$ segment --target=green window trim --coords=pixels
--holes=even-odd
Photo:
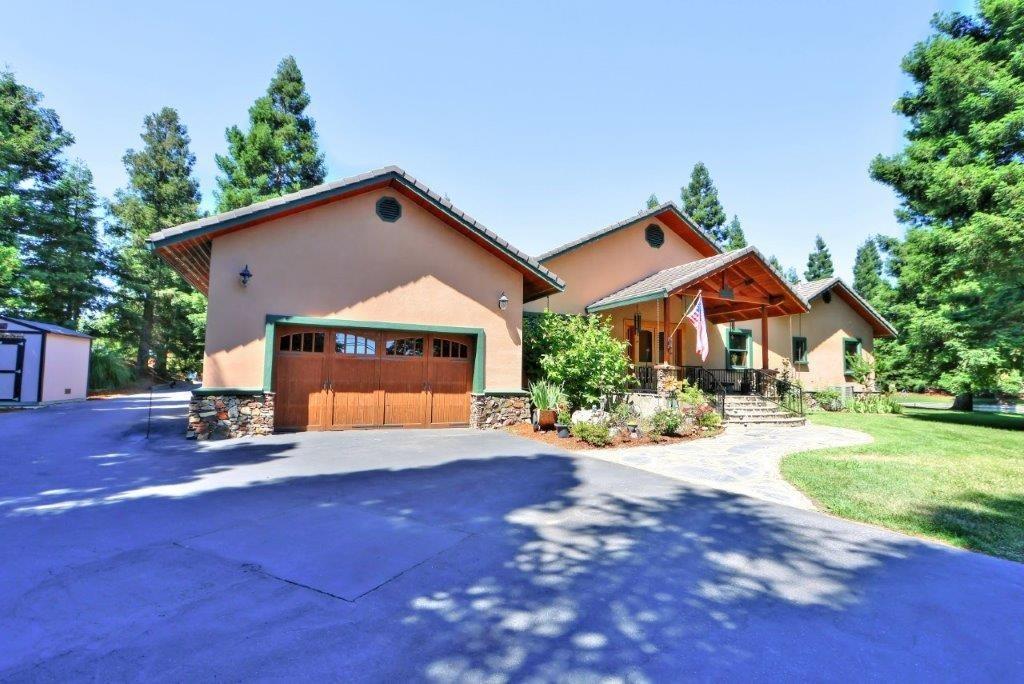
[[[273,365],[277,325],[299,325],[336,328],[451,334],[473,336],[475,340],[475,349],[472,394],[484,394],[486,341],[485,330],[478,328],[436,325],[438,326],[388,322],[351,320],[268,314],[266,318],[265,331],[263,390],[267,392],[273,391]]]
[[[843,367],[845,376],[849,376],[852,370],[849,365],[849,356],[861,356],[863,347],[861,338],[844,337],[842,350],[843,354]],[[854,352],[848,352],[846,346],[853,342],[856,346]]]
[[[753,334],[752,330],[739,328],[731,328],[726,330],[725,341],[725,358],[726,368],[730,370],[735,369],[747,369],[752,368],[753,358],[753,351],[752,344]],[[731,357],[731,352],[746,352],[746,365],[736,365],[732,364]],[[741,335],[745,337],[745,348],[731,347],[731,339],[733,335]]]
[[[792,336],[792,364],[807,364],[809,348],[806,336]],[[803,346],[798,346],[798,343]]]

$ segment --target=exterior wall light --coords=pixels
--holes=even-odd
[[[498,305],[499,309],[503,311],[507,310],[509,303],[509,299],[504,291],[502,292],[498,299]]]
[[[246,287],[248,282],[253,276],[247,264],[239,274],[240,282],[243,287]]]

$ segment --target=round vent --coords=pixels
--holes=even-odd
[[[826,290],[822,295],[822,300],[825,304],[829,304],[831,301],[832,297],[831,292],[830,290]]]
[[[663,245],[665,237],[663,230],[661,227],[655,224],[650,224],[645,230],[645,238],[647,243],[654,248],[659,248]]]
[[[401,216],[402,211],[400,203],[394,197],[381,197],[376,204],[376,213],[381,220],[388,222],[396,222]]]

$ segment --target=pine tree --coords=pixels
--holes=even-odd
[[[304,112],[311,101],[294,57],[289,56],[281,61],[265,95],[257,99],[249,111],[249,130],[245,133],[235,125],[227,129],[228,155],[216,155],[216,162],[223,175],[218,178],[218,211],[226,211],[323,183],[326,174],[324,158],[318,148],[315,121]]]
[[[796,284],[800,282],[800,279],[795,267],[784,268],[779,259],[775,255],[771,255],[768,260],[768,263],[791,284]]]
[[[725,249],[730,251],[740,249],[746,247],[748,243],[746,239],[737,215],[734,215],[730,223],[726,228],[726,238]]]
[[[701,162],[697,162],[693,168],[690,180],[687,186],[681,189],[681,197],[684,210],[692,219],[721,245],[727,243],[728,235],[724,228],[726,220],[726,214],[719,201],[718,192],[711,178],[707,167]]]
[[[656,194],[652,193],[649,197],[646,202],[646,207],[648,210],[653,209],[657,207],[661,204]]]
[[[142,150],[128,149],[123,158],[129,180],[127,188],[118,191],[110,208],[109,233],[118,239],[115,272],[118,283],[116,302],[106,322],[112,334],[133,352],[137,375],[143,376],[152,360],[159,377],[171,372],[196,371],[201,363],[205,302],[185,281],[147,248],[146,237],[153,232],[198,218],[200,197],[197,180],[193,176],[195,158],[189,148],[190,138],[176,111],[166,106],[158,112],[145,117]],[[174,367],[168,365],[168,356],[174,358]]]
[[[64,171],[63,151],[75,140],[63,128],[56,112],[41,105],[42,94],[18,82],[10,71],[1,71],[0,76],[0,307],[9,312],[23,313],[26,304],[17,285],[26,279],[21,273],[24,243],[45,212],[47,194],[60,179]]]
[[[104,270],[98,235],[96,210],[98,205],[91,172],[81,164],[69,164],[58,181],[43,194],[43,211],[39,213],[23,243],[24,262],[22,272],[24,307],[27,315],[33,318],[78,329],[82,314],[92,305],[101,292],[98,278]]]
[[[815,247],[808,257],[807,268],[804,274],[805,280],[810,281],[832,277],[834,274],[834,267],[829,250],[821,236],[817,235],[815,241]]]
[[[872,304],[877,302],[885,283],[882,277],[883,263],[874,238],[868,238],[857,250],[853,272],[854,276],[853,286],[855,290]]]

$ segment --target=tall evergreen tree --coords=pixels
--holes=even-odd
[[[959,394],[957,406],[969,408],[972,393],[985,388],[1018,393],[1024,384],[1024,326],[1011,324],[1024,320],[1024,137],[1021,133],[1024,108],[1024,75],[1020,57],[1024,36],[1024,3],[1004,0],[980,0],[975,16],[954,13],[934,17],[932,37],[916,45],[904,59],[902,67],[916,86],[897,101],[894,110],[908,119],[906,148],[896,155],[876,157],[871,166],[872,177],[891,186],[902,199],[896,216],[909,227],[899,248],[898,281],[891,313],[902,335],[890,351],[899,357],[898,376],[905,384],[938,384]]]
[[[24,242],[45,213],[47,194],[60,179],[64,171],[63,152],[73,141],[72,135],[64,130],[55,111],[41,106],[42,96],[36,91],[18,82],[10,71],[0,71],[0,307],[8,311],[24,313],[25,302],[17,284],[25,280],[21,274]]]
[[[882,259],[874,239],[869,237],[857,250],[853,272],[854,276],[853,286],[856,291],[870,302],[876,304],[885,286],[885,282],[882,277],[883,267]]]
[[[792,267],[784,268],[777,256],[771,255],[768,260],[769,264],[791,284],[796,284],[800,282],[800,278],[795,268]]]
[[[829,250],[821,236],[817,235],[815,239],[815,246],[813,251],[809,255],[804,276],[807,281],[811,281],[834,276],[834,267]]]
[[[82,315],[102,292],[98,279],[104,268],[99,242],[96,211],[98,205],[91,172],[81,164],[69,164],[57,182],[43,193],[42,201],[43,211],[36,216],[23,244],[24,259],[22,274],[24,307],[26,314],[34,318],[78,329]]]
[[[718,197],[718,192],[711,178],[707,167],[701,162],[697,162],[693,167],[688,185],[681,189],[681,198],[685,212],[702,228],[707,232],[721,245],[727,244],[728,234],[724,227],[726,222],[726,215]]]
[[[649,197],[646,202],[646,207],[648,210],[653,209],[659,206],[660,202],[656,194],[652,193]]]
[[[176,111],[167,107],[145,117],[141,150],[128,149],[123,158],[129,180],[128,187],[118,191],[110,208],[109,232],[118,240],[115,270],[119,286],[115,304],[110,313],[110,332],[133,352],[137,374],[142,377],[152,361],[158,374],[196,370],[201,362],[205,306],[204,298],[147,248],[146,237],[153,232],[198,218],[200,197],[197,180],[193,176],[195,158],[189,148],[190,138]],[[175,361],[172,368],[168,363],[169,355]]]
[[[734,215],[731,221],[726,228],[726,237],[725,249],[730,251],[743,248],[748,244],[737,215]]]
[[[226,211],[323,183],[326,174],[324,158],[318,147],[314,120],[305,113],[310,101],[302,75],[294,58],[290,55],[281,61],[265,95],[257,99],[249,110],[249,129],[245,133],[235,125],[227,129],[228,155],[216,155],[216,162],[223,175],[218,178],[218,211]]]

